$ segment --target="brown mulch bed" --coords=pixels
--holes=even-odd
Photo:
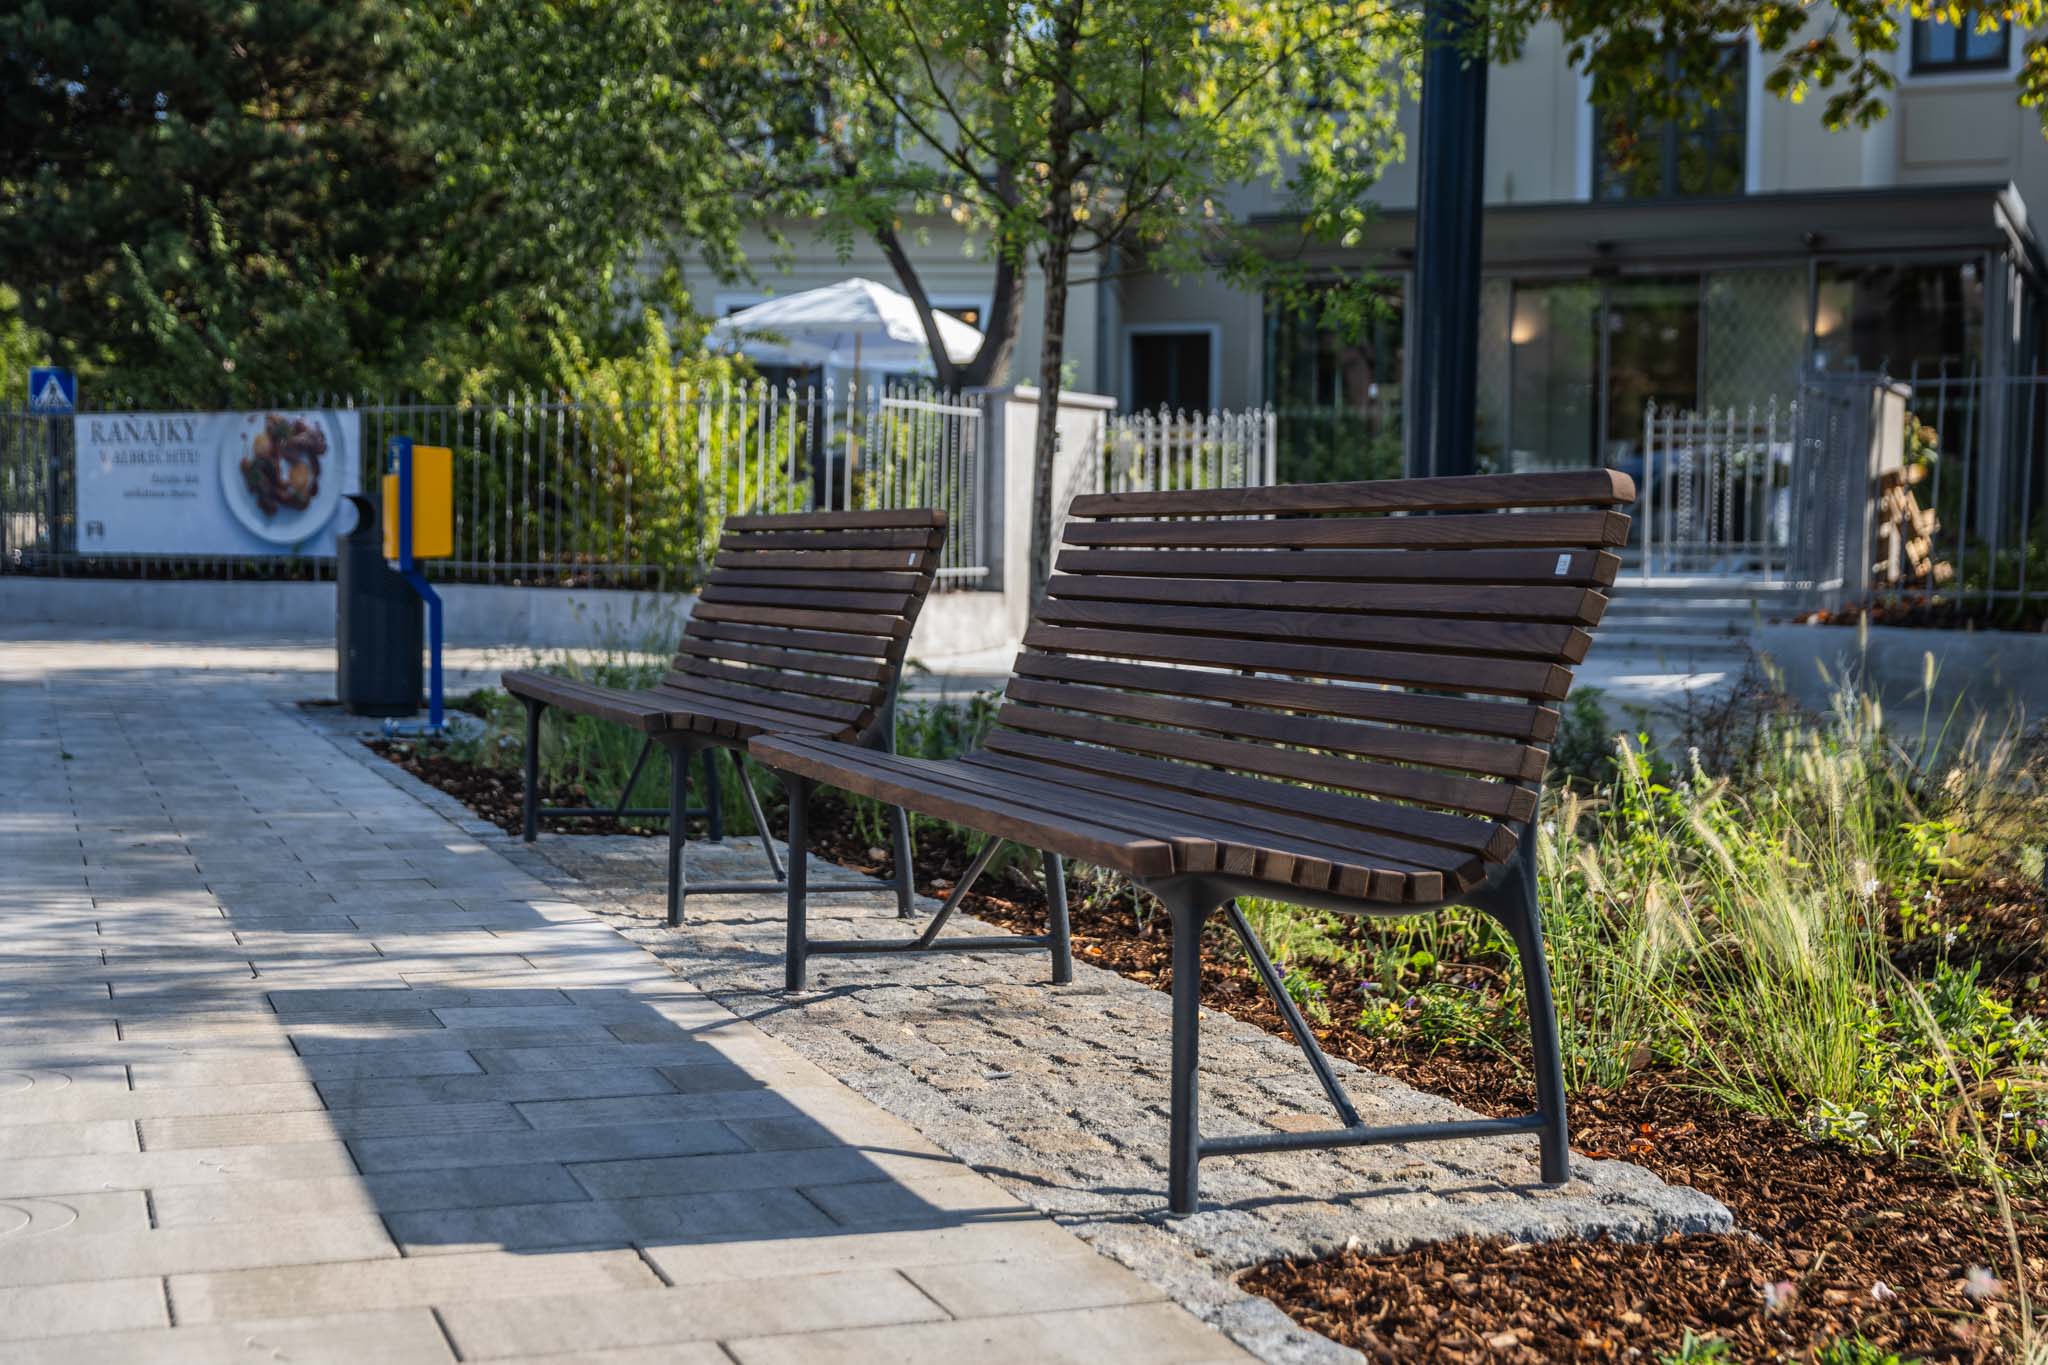
[[[522,832],[522,780],[519,771],[486,767],[461,761],[415,743],[399,740],[369,740],[366,747],[423,781],[457,798],[479,815],[515,837]],[[547,817],[543,826],[553,832],[574,833],[653,835],[664,832],[664,826],[607,817],[579,818]],[[545,806],[588,806],[594,803],[581,784],[563,784],[543,779],[540,785],[540,803]]]
[[[2008,1360],[2017,1317],[2010,1252],[1990,1193],[1932,1168],[1816,1142],[1781,1122],[1732,1112],[1647,1070],[1621,1092],[1573,1097],[1574,1149],[1591,1156],[1626,1159],[1721,1199],[1737,1216],[1736,1235],[1676,1237],[1649,1244],[1583,1240],[1543,1244],[1461,1241],[1389,1255],[1349,1254],[1256,1267],[1241,1281],[1308,1327],[1380,1361],[1651,1361],[1679,1349],[1687,1333],[1728,1342],[1731,1360],[1811,1359],[1826,1342],[1856,1336],[1913,1360],[1968,1362]],[[1438,1048],[1336,1028],[1318,1030],[1331,1053],[1485,1113],[1525,1112],[1534,1103],[1525,1073],[1513,1062],[1485,1049]],[[1073,945],[1081,959],[1162,988],[1170,985],[1170,936],[1163,915],[1142,913],[1132,895],[1095,894],[1072,878]],[[435,755],[386,753],[417,776],[458,796],[509,831],[518,829],[518,775],[486,774]],[[1279,1034],[1284,1026],[1225,929],[1205,943],[1205,1004]],[[1974,888],[1972,932],[2009,945],[2015,968],[2039,951],[2045,916],[2039,895],[2012,886],[2005,895]],[[978,918],[1023,932],[1043,932],[1046,906],[1032,867],[990,873],[964,907]],[[886,876],[890,856],[857,833],[845,804],[823,795],[816,813],[819,852],[850,868]],[[961,841],[926,831],[919,835],[920,890],[942,896],[969,861]],[[2015,1206],[2030,1285],[2048,1269],[2048,1201],[2024,1199]],[[1994,1268],[2000,1282],[1989,1299],[1972,1299],[1964,1278],[1978,1266]],[[1326,979],[1331,999],[1351,998],[1362,982]],[[556,791],[549,802],[581,803],[580,793]]]

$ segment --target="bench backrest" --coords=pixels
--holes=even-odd
[[[788,716],[802,717],[801,728],[848,737],[860,736],[877,722],[895,686],[914,623],[933,584],[947,527],[943,510],[908,509],[728,517],[720,544],[664,686],[720,697],[738,707],[761,711],[766,722],[786,725]],[[813,722],[836,722],[836,730]]]
[[[1249,818],[1333,820],[1359,829],[1362,850],[1426,865],[1417,850],[1455,849],[1497,863],[1513,853],[1513,823],[1529,819],[1574,663],[1583,659],[1617,570],[1634,487],[1625,474],[1588,471],[1075,497],[1053,575],[1029,630],[987,750],[1158,785],[1179,761],[1188,791],[1239,803]]]

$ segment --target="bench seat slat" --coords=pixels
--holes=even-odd
[[[1202,736],[1187,732],[1007,703],[996,717],[1002,726],[1165,757],[1178,757],[1223,768],[1395,799],[1477,816],[1525,820],[1535,807],[1532,793],[1506,783],[1262,743]],[[1418,825],[1439,817],[1436,811],[1416,809]]]
[[[1440,900],[1446,883],[1461,891],[1483,879],[1486,865],[1481,858],[1437,847],[1413,844],[1271,810],[1256,810],[1192,792],[1093,773],[1083,774],[1053,765],[991,752],[971,754],[964,763],[1028,777],[1067,782],[1085,780],[1089,790],[1160,810],[1169,818],[1184,813],[1242,825],[1241,840],[1280,835],[1323,850],[1337,871],[1330,888],[1342,894],[1370,894],[1345,887],[1348,880],[1355,887],[1358,874],[1379,870],[1401,873],[1409,882],[1402,890],[1406,898],[1419,901]]]
[[[1167,698],[1152,694],[1017,678],[1010,683],[1006,696],[1011,701],[1039,707],[1052,707],[1219,734],[1269,740],[1400,762],[1447,768],[1493,777],[1529,781],[1540,779],[1546,758],[1543,749],[1493,740],[1368,724],[1345,720]]]
[[[698,639],[686,636],[679,644],[673,667],[680,672],[689,672],[698,660],[727,660],[872,682],[882,681],[890,675],[891,667],[885,660],[793,650],[776,646],[758,646],[721,639]]]
[[[938,548],[943,536],[941,529],[862,529],[856,530],[813,532],[800,530],[743,532],[721,536],[721,548],[737,551],[760,550],[930,550]]]
[[[768,709],[846,723],[860,722],[872,714],[872,707],[860,701],[830,699],[799,692],[746,684],[736,684],[713,678],[685,675],[666,679],[654,689],[662,695],[699,698],[712,697]]]
[[[885,658],[892,653],[892,641],[879,637],[720,620],[698,611],[693,614],[685,633],[685,639],[711,642],[764,645],[775,648],[802,649],[826,653]]]
[[[1623,514],[1601,511],[1433,516],[1292,518],[1224,521],[1190,520],[1068,522],[1064,536],[1068,544],[1083,546],[1374,548],[1604,547],[1624,544],[1629,520]]]
[[[1363,582],[1518,584],[1606,587],[1613,583],[1622,563],[1616,554],[1582,549],[1534,550],[1351,550],[1265,549],[1203,550],[1179,549],[1067,549],[1057,555],[1056,569],[1069,574],[1153,575],[1180,578],[1316,580]]]
[[[861,702],[871,697],[873,689],[868,685],[852,680],[820,676],[810,673],[758,667],[742,667],[717,659],[692,657],[687,670],[671,672],[663,677],[662,686],[683,685],[677,679],[711,679],[750,687],[802,693],[844,701]]]
[[[887,639],[900,638],[908,634],[908,622],[898,616],[823,610],[793,609],[742,604],[731,604],[699,600],[692,613],[692,621],[729,622],[737,625],[778,626],[805,630],[837,632],[852,636],[872,636]]]
[[[572,678],[529,670],[515,670],[501,674],[501,685],[512,695],[538,700],[576,714],[588,715],[650,734],[662,733],[671,728],[670,721],[673,708],[652,700],[647,692],[609,687]]]
[[[1626,504],[1635,500],[1634,484],[1627,474],[1608,469],[1253,487],[1192,492],[1093,494],[1073,498],[1069,515],[1075,518],[1147,517],[1199,515],[1222,516],[1311,512],[1477,511],[1512,508]]]
[[[1055,851],[1135,876],[1166,876],[1174,870],[1174,850],[1161,840],[1142,838],[1123,828],[1104,827],[1012,801],[975,801],[943,783],[943,769],[956,765],[956,760],[916,760],[881,754],[843,744],[813,744],[792,736],[770,736],[754,741],[749,752],[774,767],[940,819],[956,821],[1034,847]],[[940,769],[935,776],[920,769]]]
[[[993,731],[986,742],[990,753],[1006,753],[1180,790],[1197,783],[1204,793],[1354,829],[1479,855],[1489,862],[1503,862],[1516,845],[1516,837],[1498,822],[1477,821],[1337,792],[1331,792],[1162,759],[1016,731]],[[1417,814],[1433,817],[1422,832],[1410,818]]]
[[[922,591],[917,574],[905,571],[825,570],[763,570],[715,568],[711,582],[722,588],[803,588],[828,590],[917,594]]]
[[[1449,627],[1441,619],[1343,614],[1323,611],[1282,611],[1249,607],[1082,600],[1054,593],[1039,608],[1036,619],[1050,624],[1128,630],[1179,631],[1240,639],[1300,640],[1426,650],[1486,656],[1517,656],[1577,663],[1583,658],[1592,637],[1573,625],[1471,620]]]
[[[751,514],[729,516],[723,521],[724,530],[729,533],[763,531],[797,530],[829,532],[850,529],[886,529],[907,528],[926,530],[945,527],[946,519],[943,511],[927,508],[861,509],[818,512]]]
[[[931,556],[927,550],[838,550],[812,549],[742,550],[723,544],[713,562],[715,568],[722,569],[869,570],[918,572]]]
[[[1570,672],[1559,666],[1536,661],[1500,661],[1356,648],[1034,625],[1024,639],[1030,649],[1198,664],[1547,700],[1561,700],[1570,686]]]
[[[1175,604],[1211,604],[1257,609],[1291,609],[1418,617],[1442,632],[1442,617],[1502,618],[1514,622],[1550,622],[1590,626],[1598,623],[1607,599],[1592,588],[1533,586],[1466,587],[1418,583],[1362,589],[1355,583],[1264,579],[1205,579],[1076,574],[1062,572],[1049,580],[1048,595],[1056,598]]]
[[[899,613],[907,607],[912,595],[901,592],[877,592],[824,588],[756,588],[731,584],[728,575],[719,574],[707,583],[698,596],[699,604],[796,608],[828,608],[861,613]]]
[[[1014,668],[1018,676],[1109,686],[1338,716],[1523,741],[1545,742],[1555,736],[1559,712],[1527,703],[1425,695],[1371,686],[1309,682],[1246,673],[1154,666],[1060,654],[1025,652],[1018,657]]]

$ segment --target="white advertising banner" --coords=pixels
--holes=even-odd
[[[332,555],[337,533],[352,527],[341,509],[345,495],[360,491],[360,414],[342,409],[225,413],[90,413],[75,417],[76,547],[82,553],[235,556]]]

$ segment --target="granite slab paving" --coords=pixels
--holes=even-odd
[[[415,785],[294,703],[328,682],[262,657],[129,638],[97,642],[0,631],[0,1362],[897,1361],[986,1360],[1200,1362],[1247,1358],[1245,1351],[1168,1294],[690,981],[617,930],[618,907]]]

